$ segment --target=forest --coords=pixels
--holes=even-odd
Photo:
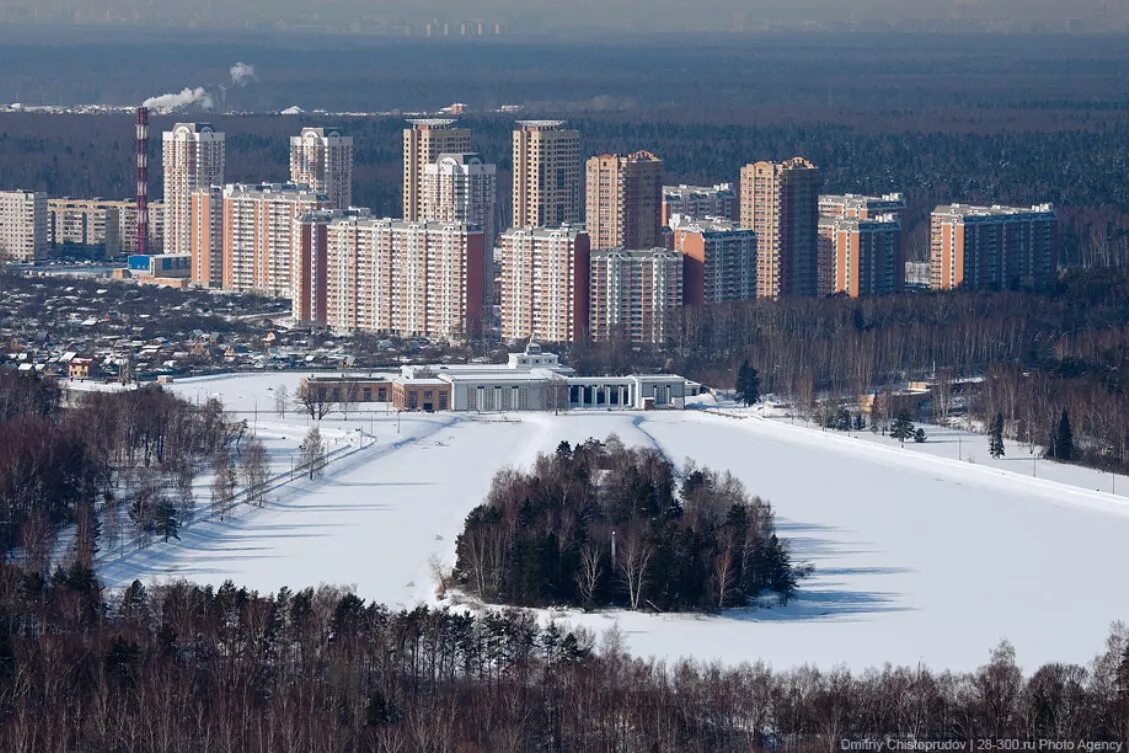
[[[802,570],[791,564],[787,544],[776,537],[773,510],[767,501],[749,495],[740,482],[731,475],[689,465],[677,475],[671,463],[656,449],[626,448],[614,434],[602,442],[590,439],[573,447],[562,441],[553,454],[539,454],[529,474],[509,468],[496,474],[486,501],[469,513],[456,545],[455,585],[486,602],[523,606],[573,605],[589,609],[612,606],[659,611],[713,611],[752,604],[764,592],[786,603],[794,593]]]
[[[1106,645],[1088,665],[1050,664],[1023,672],[1010,645],[1001,643],[975,672],[956,672],[922,666],[822,670],[805,666],[781,671],[760,663],[730,667],[629,657],[615,630],[600,638],[540,622],[531,614],[514,610],[476,614],[424,607],[395,611],[333,586],[263,595],[226,582],[216,589],[182,582],[147,588],[136,582],[121,593],[105,594],[95,579],[63,575],[47,580],[11,565],[0,565],[0,749],[8,753],[120,753],[127,750],[160,753],[528,753],[532,751],[603,753],[743,753],[766,750],[796,753],[837,749],[841,739],[897,737],[973,744],[977,738],[1085,740],[1097,743],[1129,743],[1129,630],[1115,624]]]
[[[52,380],[0,368],[0,516],[0,559],[18,547],[21,563],[30,571],[48,575],[52,565],[74,565],[90,571],[99,547],[125,546],[127,540],[140,546],[157,536],[170,537],[194,512],[193,482],[205,465],[230,456],[242,441],[243,457],[256,455],[254,438],[244,440],[245,422],[229,420],[217,400],[197,407],[155,386],[121,392],[90,392],[74,406],[60,407],[60,391]],[[63,526],[73,524],[75,530],[66,553],[56,551],[56,537]],[[223,466],[225,479],[235,473],[235,461],[230,459]],[[244,470],[259,476],[266,471],[249,468],[244,460]]]

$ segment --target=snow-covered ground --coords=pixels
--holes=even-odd
[[[679,464],[686,458],[736,474],[754,494],[770,499],[797,558],[817,567],[792,605],[766,610],[733,610],[719,616],[562,612],[564,620],[602,632],[616,623],[635,654],[738,662],[762,659],[779,668],[806,663],[862,668],[887,662],[967,669],[980,665],[1000,638],[1010,639],[1027,668],[1049,661],[1085,662],[1100,649],[1112,620],[1129,620],[1129,594],[1118,584],[1129,563],[1129,497],[1110,495],[1110,475],[1038,461],[1035,479],[1027,450],[1008,443],[1008,458],[989,463],[985,437],[934,428],[926,445],[905,445],[865,432],[860,436],[826,432],[755,414],[739,419],[698,412],[512,414],[509,420],[453,414],[402,414],[398,433],[396,414],[361,406],[361,414],[324,420],[323,433],[346,440],[357,427],[377,435],[375,444],[331,465],[322,481],[294,483],[274,493],[264,509],[245,510],[228,520],[202,522],[182,531],[182,541],[157,545],[107,562],[101,571],[110,586],[177,576],[215,584],[227,579],[263,591],[329,584],[354,585],[359,595],[404,607],[436,599],[432,562],[449,565],[464,515],[482,499],[494,472],[504,465],[522,465],[564,439],[575,441],[617,433],[626,443],[658,446]],[[219,394],[228,408],[258,413],[259,433],[269,432],[276,465],[282,466],[307,427],[302,416],[274,416],[270,388],[296,388],[297,375],[264,374],[183,382],[174,386],[190,399]],[[1117,479],[1117,492],[1129,495],[1129,478]],[[957,435],[964,460],[957,461]]]

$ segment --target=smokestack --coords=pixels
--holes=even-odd
[[[148,176],[149,134],[149,111],[146,106],[137,107],[136,115],[136,226],[138,253],[143,255],[148,252],[149,219],[148,208],[148,192],[149,180]]]

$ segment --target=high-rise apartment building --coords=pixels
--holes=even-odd
[[[662,210],[662,160],[650,152],[640,151],[626,156],[611,154],[593,156],[586,162],[586,225],[593,248],[652,248],[661,244]]]
[[[483,256],[483,276],[485,287],[485,305],[490,306],[493,300],[493,281],[494,276],[493,253],[495,238],[497,193],[496,166],[485,162],[480,155],[474,153],[440,154],[435,162],[425,166],[423,220],[447,223],[466,223],[480,227],[483,232],[485,252]]]
[[[433,164],[440,154],[449,153],[454,154],[470,152],[470,130],[455,127],[456,120],[451,119],[418,119],[409,121],[412,127],[403,130],[403,220],[414,221],[422,219],[424,208],[424,182],[427,165]]]
[[[1056,217],[1052,204],[1043,204],[1025,208],[998,206],[985,207],[954,204],[935,208],[931,216],[930,288],[946,290],[961,287],[972,289],[1042,288],[1054,283],[1056,275]]]
[[[823,217],[868,219],[881,215],[900,214],[906,209],[905,196],[901,193],[890,193],[879,196],[871,196],[851,194],[834,195],[826,194],[819,196],[819,211]]]
[[[292,235],[295,218],[314,210],[328,208],[326,195],[311,191],[308,187],[291,184],[232,184],[222,190],[222,287],[228,290],[251,291],[274,296],[291,297],[291,282]],[[213,276],[215,270],[214,253],[208,254],[206,263],[204,242],[210,237],[214,221],[201,219],[197,236],[198,246],[192,253],[192,267]],[[208,195],[208,205],[213,206],[215,193],[202,191],[198,196]]]
[[[756,297],[756,265],[757,239],[754,231],[740,228],[734,223],[718,218],[682,221],[680,215],[675,215],[672,220],[674,250],[682,254],[684,262],[684,304],[698,305],[749,300]]]
[[[175,254],[186,254],[190,252],[190,195],[198,188],[223,184],[225,168],[225,136],[210,124],[200,123],[176,123],[171,130],[163,133],[162,142],[165,218],[165,251]]]
[[[459,338],[480,334],[483,293],[482,278],[483,233],[479,228],[463,223],[414,222],[391,219],[373,219],[364,211],[306,213],[295,221],[293,256],[297,273],[293,309],[295,318],[345,331],[359,330],[388,333],[404,337]]]
[[[904,270],[900,249],[901,225],[897,214],[876,214],[868,218],[850,217],[821,217],[819,225],[821,250],[820,255],[820,292],[824,294],[842,293],[852,297],[890,294],[901,289]]]
[[[326,194],[331,208],[346,209],[352,205],[353,154],[353,138],[345,135],[337,128],[305,127],[299,135],[290,138],[290,179],[292,183],[306,185],[316,192]]]
[[[77,248],[89,253],[96,251],[106,258],[116,257],[120,252],[119,230],[120,226],[120,212],[113,202],[105,202],[97,199],[93,200],[64,198],[48,200],[48,242],[54,248]]]
[[[747,165],[741,171],[740,208],[740,222],[743,227],[755,230],[758,239],[757,274],[758,297],[775,299],[784,296],[810,296],[818,293],[818,201],[821,182],[820,171],[810,161],[797,157],[783,162],[763,161]]]
[[[621,339],[634,344],[665,344],[674,331],[683,299],[683,255],[665,247],[646,250],[609,249],[593,251],[591,255],[589,328],[592,339],[598,341]]]
[[[219,186],[197,188],[190,196],[190,268],[189,277],[195,285],[218,289],[224,286],[223,261],[224,226],[223,224],[224,188]]]
[[[499,237],[499,249],[501,260],[501,335],[505,340],[533,339],[544,342],[571,342],[586,339],[588,323],[590,254],[590,239],[581,227],[565,225],[554,228],[511,228]]]
[[[31,263],[45,259],[48,253],[48,200],[45,192],[14,190],[0,192],[0,261]]]
[[[513,185],[512,227],[552,227],[580,222],[580,156],[578,131],[564,128],[564,121],[550,120],[517,121],[513,136]]]
[[[688,219],[719,218],[734,221],[739,220],[739,210],[737,193],[732,183],[722,183],[711,186],[693,186],[684,184],[663,187],[662,225],[669,226],[672,217],[676,214]]]

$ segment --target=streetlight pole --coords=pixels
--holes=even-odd
[[[611,534],[611,552],[612,564],[614,568],[616,557],[616,531],[612,529]]]

